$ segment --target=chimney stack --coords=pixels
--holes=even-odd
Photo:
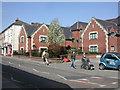
[[[16,18],[16,21],[20,20],[18,19],[20,18]]]

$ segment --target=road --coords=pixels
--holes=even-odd
[[[77,69],[72,68],[70,67],[71,63],[72,62],[64,63],[52,63],[49,65],[45,65],[44,62],[27,59],[22,59],[10,57],[2,57],[2,64],[1,62],[2,67],[2,71],[3,77],[8,78],[12,81],[16,83],[16,85],[17,85],[22,88],[60,88],[92,88],[90,89],[99,88],[118,88],[119,84],[118,82],[119,76],[118,71],[109,69],[110,70],[99,70],[98,66],[99,62],[99,59],[90,59],[91,61],[95,66],[95,70],[91,71],[82,69],[80,68],[81,62],[80,60],[76,60]],[[3,88],[5,88],[5,85],[3,85]]]

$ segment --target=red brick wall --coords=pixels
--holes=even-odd
[[[110,35],[109,38],[109,52],[111,52],[111,46],[114,46],[115,48],[115,52],[117,52],[117,48],[118,48],[117,43],[117,39],[116,35],[113,39]]]
[[[117,40],[117,52],[120,53],[120,37],[118,37]]]
[[[19,49],[20,51],[20,47],[24,47],[25,52],[26,50],[26,35],[23,29],[23,27],[20,32],[19,39]],[[21,36],[24,36],[24,42],[22,44],[20,41]]]
[[[39,29],[41,30],[36,31],[38,32],[34,34],[36,35],[33,36],[33,42],[36,47],[37,50],[39,50],[39,47],[47,47],[47,43],[43,43],[39,42],[39,36],[42,35],[46,35],[47,37],[47,28],[44,26],[43,26]]]
[[[66,46],[70,45],[72,48],[72,41],[68,40],[66,40],[65,43],[62,44],[62,46]]]
[[[97,44],[98,46],[98,52],[100,52],[105,53],[106,51],[106,39],[105,41],[106,37],[105,33],[102,29],[101,27],[100,29],[100,27],[93,19],[85,32],[83,36],[83,51],[85,52],[89,52],[89,45],[92,45]],[[93,32],[91,31],[97,31],[98,33],[98,39],[96,40],[89,40],[89,32]],[[94,29],[92,26],[94,23]]]
[[[28,38],[28,52],[30,52],[31,48],[31,38]]]
[[[71,36],[75,38],[73,39],[78,39],[78,42],[75,41],[75,43],[73,43],[73,47],[77,49],[80,47],[82,47],[82,43],[80,43],[80,39],[81,35],[80,31],[72,31],[72,35],[74,36]]]

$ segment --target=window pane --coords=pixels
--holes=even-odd
[[[97,52],[97,46],[91,46],[90,48],[90,52]]]
[[[40,42],[46,43],[46,37],[40,37]]]
[[[90,36],[90,40],[98,39],[97,38],[97,33],[91,33]]]

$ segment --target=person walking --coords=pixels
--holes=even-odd
[[[44,58],[45,58],[45,62],[48,66],[49,64],[49,60],[48,62],[49,55],[48,51],[45,51]]]
[[[81,68],[85,68],[87,63],[87,59],[85,55],[85,53],[84,51],[82,58],[82,63]]]
[[[44,58],[45,53],[45,49],[42,54],[42,58],[45,63],[45,56]]]
[[[72,66],[75,70],[76,68],[75,62],[76,58],[76,55],[74,51],[73,50],[71,57],[72,61],[71,68]]]

